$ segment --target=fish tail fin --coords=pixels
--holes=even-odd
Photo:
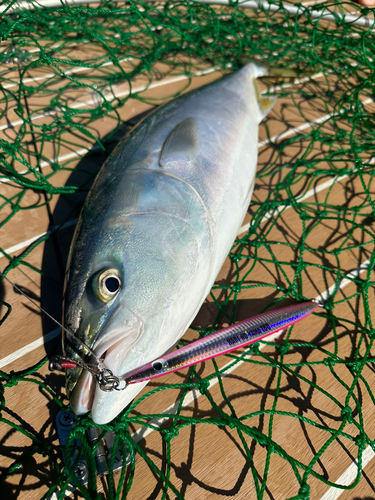
[[[256,78],[263,77],[267,76],[273,78],[299,78],[313,75],[315,71],[311,70],[302,70],[295,68],[290,68],[273,66],[268,64],[263,61],[259,61],[254,59],[251,59],[245,56],[241,56],[238,61],[241,66],[245,66],[249,64],[253,64],[257,68],[257,73]]]
[[[241,65],[251,68],[252,77],[254,85],[260,116],[260,121],[268,114],[274,105],[276,100],[276,96],[262,94],[259,85],[256,80],[259,78],[266,77],[279,79],[286,78],[299,78],[302,76],[311,76],[313,72],[307,70],[303,72],[297,69],[293,69],[282,67],[280,68],[268,65],[262,61],[251,60],[245,57],[241,57],[239,61]]]
[[[257,101],[260,114],[260,121],[270,112],[274,105],[277,99],[278,98],[274,95],[262,95],[260,88],[255,77],[253,81],[256,94]]]
[[[269,75],[269,71],[267,67],[259,65],[255,62],[251,62],[246,65],[251,68],[251,72],[252,82],[254,86],[255,94],[259,112],[259,123],[270,112],[274,105],[276,101],[277,97],[274,95],[263,95],[259,86],[257,79],[258,78]]]
[[[314,73],[311,71],[307,71],[301,72],[300,70],[291,68],[279,67],[271,66],[264,63],[260,64],[254,61],[252,61],[257,67],[259,71],[258,77],[263,77],[265,76],[273,78],[299,78],[303,75],[304,76],[310,76]]]

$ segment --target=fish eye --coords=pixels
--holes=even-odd
[[[104,285],[109,292],[112,293],[113,293],[117,292],[120,286],[120,282],[117,276],[116,277],[112,276],[108,276],[104,281]]]
[[[109,302],[118,292],[121,287],[121,281],[119,273],[117,269],[107,269],[97,274],[97,275],[94,279],[94,290],[99,297],[103,302]]]

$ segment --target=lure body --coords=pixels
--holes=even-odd
[[[172,101],[152,113],[121,142],[101,169],[87,198],[75,233],[67,270],[64,312],[64,325],[86,344],[114,375],[121,376],[161,356],[175,345],[188,328],[209,292],[243,221],[253,190],[257,160],[259,123],[272,107],[274,99],[261,99],[254,80],[266,72],[252,63],[239,71]],[[78,415],[91,411],[93,422],[101,424],[111,421],[136,395],[146,383],[130,384],[124,391],[103,393],[89,371],[78,368],[67,371],[67,392],[73,409]],[[65,337],[64,353],[73,360],[77,354]]]
[[[131,384],[150,380],[182,369],[249,345],[293,325],[310,314],[320,306],[314,301],[285,307],[274,311],[264,313],[252,318],[242,321],[218,331],[192,343],[172,353],[166,355],[132,372],[124,377],[126,384]]]

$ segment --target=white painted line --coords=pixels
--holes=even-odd
[[[53,232],[53,231],[57,229],[57,227],[52,227],[49,231],[41,233],[40,234],[29,239],[19,243],[6,249],[2,251],[0,247],[0,252],[3,252],[3,253],[0,257],[1,258],[5,257],[5,254],[11,254],[16,252],[27,247],[36,241],[44,236],[48,233],[49,234]],[[71,220],[66,222],[65,224],[61,225],[60,229],[64,229],[76,224],[78,220],[79,219],[73,219]]]
[[[40,164],[40,168],[44,168],[54,163],[60,163],[67,160],[84,155],[93,150],[100,147],[94,144],[90,149],[90,146],[76,150],[54,158],[49,161],[44,160]],[[46,116],[51,115],[56,115],[60,112],[57,110],[53,110],[43,114],[35,115],[31,117],[32,122],[33,121]],[[0,126],[0,130],[8,128],[12,128],[23,123],[23,121],[19,120],[6,125]],[[168,85],[175,82],[177,80],[171,79],[163,82],[158,82],[154,85],[149,85],[151,86],[147,88],[154,88],[161,85]],[[82,102],[75,105],[72,105],[72,107],[80,107],[92,104],[93,100]],[[0,184],[14,181],[10,178],[4,178],[0,180]],[[115,95],[116,98],[121,97],[130,93],[127,91]],[[29,170],[24,170],[19,172],[20,175],[31,173]],[[137,89],[133,89],[134,92],[139,92],[141,88]],[[184,77],[186,79],[188,78]]]
[[[343,277],[335,284],[330,287],[324,292],[319,296],[319,302],[322,303],[326,301],[333,295],[335,291],[343,288],[352,282],[352,281],[369,268],[370,262],[370,258],[369,260],[364,261],[361,265],[354,270]]]
[[[69,484],[69,485],[65,491],[64,498],[65,498],[68,496],[74,496],[72,495],[76,492],[77,488],[71,484]],[[47,500],[58,500],[60,497],[60,492],[56,493],[56,491],[49,496]]]
[[[339,498],[346,490],[338,488],[341,486],[348,486],[356,479],[358,471],[358,463],[356,459],[340,477],[335,484],[338,486],[336,487],[331,487],[321,498],[321,500],[335,500]],[[375,453],[369,445],[364,451],[362,455],[362,471],[370,461],[375,457]]]
[[[0,369],[26,355],[50,341],[60,335],[61,328],[57,328],[46,335],[40,338],[19,349],[11,354],[1,359],[0,360]]]
[[[312,189],[306,192],[302,197],[296,198],[296,202],[300,203],[307,199],[339,182],[348,177],[348,174],[341,176],[337,176],[320,184]],[[292,205],[280,205],[280,206],[270,211],[261,219],[260,224],[270,219],[276,215],[292,207]],[[249,230],[251,223],[251,221],[242,226],[239,231],[237,237]]]
[[[300,197],[294,199],[298,204],[309,198],[341,181],[347,178],[350,174],[345,174],[345,175],[333,177],[333,178],[322,183],[310,190]],[[280,206],[270,211],[261,219],[260,224],[266,221],[288,209],[292,207],[292,205],[280,205]],[[249,222],[242,226],[239,231],[237,235],[238,236],[248,231],[252,222]],[[372,157],[368,162],[367,160],[366,165],[371,165],[375,163],[375,157]],[[358,171],[355,167],[352,171],[353,174]]]
[[[271,4],[263,0],[247,0],[239,2],[238,6],[252,9],[268,11],[277,13],[277,12],[285,10],[293,16],[304,16],[306,15],[312,18],[328,21],[348,23],[355,25],[362,26],[366,28],[374,28],[374,20],[368,17],[363,16],[360,11],[353,15],[330,11],[328,8],[317,10],[312,9],[314,8],[307,8],[301,5],[297,6],[283,2],[282,8],[276,4]],[[229,4],[231,0],[198,0],[202,3],[225,5]]]
[[[78,156],[81,156],[90,152],[97,150],[101,149],[100,148],[99,146],[94,144],[92,148],[88,147],[82,148],[65,154],[58,157],[55,157],[48,161],[45,160],[40,163],[40,168],[44,168],[54,163],[59,163],[64,161],[69,160]]]
[[[333,113],[327,114],[309,122],[307,122],[296,127],[291,128],[284,132],[280,134],[275,135],[270,138],[263,141],[259,142],[259,148],[273,142],[282,140],[287,137],[297,134],[299,132],[318,124],[320,124],[328,120],[332,117],[338,116],[345,110],[345,106],[338,111]],[[361,102],[362,106],[364,106],[374,101],[371,97]]]
[[[114,65],[113,61],[108,61],[101,64],[99,68],[92,68],[89,66],[85,67],[85,66],[74,67],[73,69],[69,70],[62,70],[63,74],[57,72],[53,73],[49,73],[44,75],[26,78],[22,80],[22,84],[34,83],[49,79],[55,77],[60,78],[66,75],[76,74],[88,70],[96,69],[100,70],[101,68]],[[19,81],[13,83],[4,84],[3,87],[5,89],[16,87],[20,87],[19,86],[21,82]],[[133,57],[127,57],[119,59],[119,63],[120,63],[136,59]],[[39,48],[35,51],[39,52]],[[9,54],[10,59],[12,54]],[[68,60],[67,63],[68,66]]]
[[[37,235],[22,242],[5,249],[3,255],[0,255],[0,258],[4,257],[6,252],[6,254],[11,254],[30,245],[40,238],[41,238],[47,234],[48,233],[44,232]],[[2,252],[1,248],[0,252]]]
[[[89,147],[86,148],[82,148],[60,156],[61,157],[55,157],[48,161],[45,160],[40,163],[40,168],[44,168],[54,163],[58,163],[67,160],[77,157],[81,156],[95,150],[99,150],[99,146],[95,145],[90,149]],[[0,184],[3,184],[14,181],[12,178],[4,178],[0,180]],[[23,175],[31,173],[30,170],[24,170],[19,172],[20,175]]]
[[[302,3],[303,7],[312,6],[321,4],[325,2],[325,0],[310,0],[312,1],[307,1]]]
[[[137,93],[186,80],[188,80],[187,75],[181,75],[149,84],[139,85],[138,87],[132,88],[132,93]],[[69,106],[70,109],[79,109],[91,106],[95,106],[97,107],[103,104],[103,100],[99,94],[93,92],[93,95],[90,100],[74,103]],[[101,93],[106,96],[109,102],[118,98],[130,95],[129,89],[124,90],[114,95],[113,90],[113,84],[112,87],[108,87],[102,90]],[[42,118],[49,116],[57,116],[63,112],[58,108],[34,115],[31,115],[30,120],[34,122]],[[213,67],[206,70],[199,71],[191,75],[193,77],[205,76],[219,70],[219,67]],[[5,129],[12,128],[23,124],[24,120],[18,120],[11,123],[0,126],[0,131]]]

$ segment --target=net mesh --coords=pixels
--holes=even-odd
[[[276,0],[257,10],[246,9],[236,2],[224,7],[179,1],[159,3],[115,3],[111,1],[93,5],[61,5],[51,9],[34,4],[34,9],[19,8],[15,2],[1,2],[0,117],[2,121],[0,165],[0,230],[12,233],[14,222],[22,211],[36,212],[64,200],[60,218],[51,218],[49,231],[21,250],[12,251],[2,246],[4,275],[15,269],[37,273],[62,293],[62,274],[71,235],[69,229],[77,214],[98,166],[132,122],[123,125],[120,110],[125,106],[159,104],[189,88],[193,76],[237,69],[243,57],[264,60],[271,66],[298,68],[302,77],[298,84],[282,80],[276,89],[271,81],[265,81],[270,93],[279,93],[279,107],[264,121],[257,184],[251,207],[251,222],[232,246],[228,279],[214,284],[210,299],[211,322],[197,322],[195,330],[202,335],[210,333],[221,323],[238,320],[242,294],[269,298],[263,305],[276,304],[287,297],[307,301],[325,290],[326,310],[317,315],[315,342],[288,336],[264,351],[256,345],[240,353],[228,355],[224,362],[212,361],[207,373],[193,367],[184,383],[172,383],[151,389],[102,430],[114,430],[119,446],[130,448],[131,464],[115,476],[110,473],[107,498],[126,498],[134,487],[137,468],[142,461],[151,469],[157,482],[156,497],[184,499],[184,490],[173,474],[173,442],[185,428],[217,426],[235,433],[248,466],[255,498],[270,497],[270,466],[276,455],[297,483],[295,499],[309,499],[311,481],[335,487],[336,478],[331,478],[324,464],[334,443],[345,443],[358,461],[357,477],[347,488],[355,488],[362,475],[362,457],[367,447],[375,448],[372,418],[375,400],[369,380],[372,374],[374,330],[371,318],[374,208],[373,185],[374,118],[372,102],[375,82],[371,10],[347,3],[331,2],[304,7],[297,3],[298,15]],[[89,416],[80,417],[63,450],[57,443],[54,434],[13,412],[9,401],[22,385],[37,388],[53,411],[66,405],[60,386],[47,373],[46,358],[20,372],[1,371],[1,420],[4,436],[17,436],[23,446],[4,448],[8,463],[2,470],[2,483],[14,494],[13,478],[20,474],[26,476],[32,467],[44,499],[55,493],[62,499],[71,482],[85,499],[99,498],[93,451],[85,442],[85,431],[92,423]],[[231,398],[227,397],[223,375],[244,362],[250,370],[263,370],[272,387],[272,404],[239,415]],[[295,449],[279,444],[273,430],[278,417],[287,418],[290,427],[314,428],[319,436],[312,455],[301,456]],[[179,389],[179,403],[168,414],[150,413],[153,394]],[[163,445],[162,464],[133,433],[140,425],[160,435]],[[211,410],[202,416],[183,412],[192,388],[199,390]],[[89,469],[88,485],[81,485],[76,478],[74,456],[79,440]],[[32,259],[33,252],[50,244],[55,247],[54,269]],[[180,85],[173,95],[155,96],[152,90],[167,77]],[[11,302],[2,299],[0,327],[5,328],[13,315]],[[343,21],[341,13],[353,12],[358,19],[369,18],[369,28]],[[296,392],[288,407],[283,398],[285,377]],[[97,132],[99,120],[107,120],[112,131],[100,138]],[[312,410],[318,397],[324,398],[327,415]],[[209,384],[218,379],[220,397],[211,395]],[[340,396],[325,382],[328,378],[341,389]],[[257,463],[254,452],[257,446],[266,451]],[[273,136],[276,124],[285,128],[283,135]],[[59,319],[60,304],[48,309]],[[292,225],[283,219],[287,209]],[[327,9],[333,13],[334,20],[327,17]],[[69,466],[64,467],[61,452]]]

